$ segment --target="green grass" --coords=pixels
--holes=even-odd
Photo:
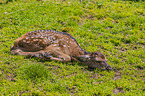
[[[0,4],[0,45],[1,43],[0,52],[0,94],[4,96],[13,95],[35,95],[39,96],[44,95],[57,95],[61,96],[78,95],[91,96],[89,95],[100,96],[104,95],[111,96],[120,95],[141,96],[145,95],[145,2],[122,1],[118,0],[111,1],[107,0],[82,0],[82,3],[77,0],[56,1],[50,0],[43,1],[27,0],[14,0],[11,2],[5,4],[6,0]],[[111,65],[114,70],[109,72],[96,69],[91,71],[87,67],[75,62],[70,62],[66,63],[51,61],[41,61],[37,59],[26,58],[25,56],[18,56],[10,54],[10,48],[12,44],[13,46],[15,40],[22,35],[27,32],[37,30],[49,30],[49,29],[68,32],[75,37],[79,44],[85,49],[90,52],[99,51],[105,54],[108,60],[109,65]]]

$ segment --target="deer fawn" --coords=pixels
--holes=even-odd
[[[88,66],[88,67],[95,68],[99,68],[106,67],[104,68],[108,70],[112,70],[112,68],[107,64],[107,60],[103,54],[99,52],[88,52],[81,48],[75,39],[70,34],[63,32],[54,31],[50,30],[39,30],[37,31],[29,32],[25,34],[20,37],[15,41],[14,46],[11,47],[11,53],[13,54],[24,55],[32,57],[37,57],[46,60],[64,61],[67,62],[73,60],[74,60]]]

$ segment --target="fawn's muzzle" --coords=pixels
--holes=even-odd
[[[112,70],[111,66],[105,61],[104,62],[106,65],[106,70],[109,70],[107,71]]]

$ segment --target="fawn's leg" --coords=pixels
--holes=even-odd
[[[71,57],[68,55],[64,53],[61,51],[58,46],[54,46],[53,44],[47,47],[45,50],[45,57],[49,57],[50,54],[52,57],[50,58],[50,60],[63,61],[63,62],[68,62],[68,61],[71,61]],[[47,55],[48,55],[48,56]]]
[[[49,46],[44,50],[42,50],[34,52],[26,52],[20,49],[12,50],[11,53],[14,54],[23,55],[31,57],[35,57],[45,60],[50,60],[61,61],[68,62],[66,61],[71,61],[71,60],[70,56],[64,53],[56,47],[54,47],[50,45],[51,46]]]

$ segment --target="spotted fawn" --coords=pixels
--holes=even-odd
[[[24,55],[32,57],[36,57],[45,60],[49,60],[62,61],[67,62],[73,60],[79,62],[92,68],[102,68],[102,67],[108,70],[112,70],[108,63],[107,65],[107,60],[103,53],[97,52],[88,52],[81,48],[77,42],[74,37],[73,37],[69,34],[65,32],[61,32],[50,30],[39,30],[37,31],[29,32],[23,35],[17,39],[16,40],[14,44],[15,45],[11,47],[11,53],[13,54]]]

